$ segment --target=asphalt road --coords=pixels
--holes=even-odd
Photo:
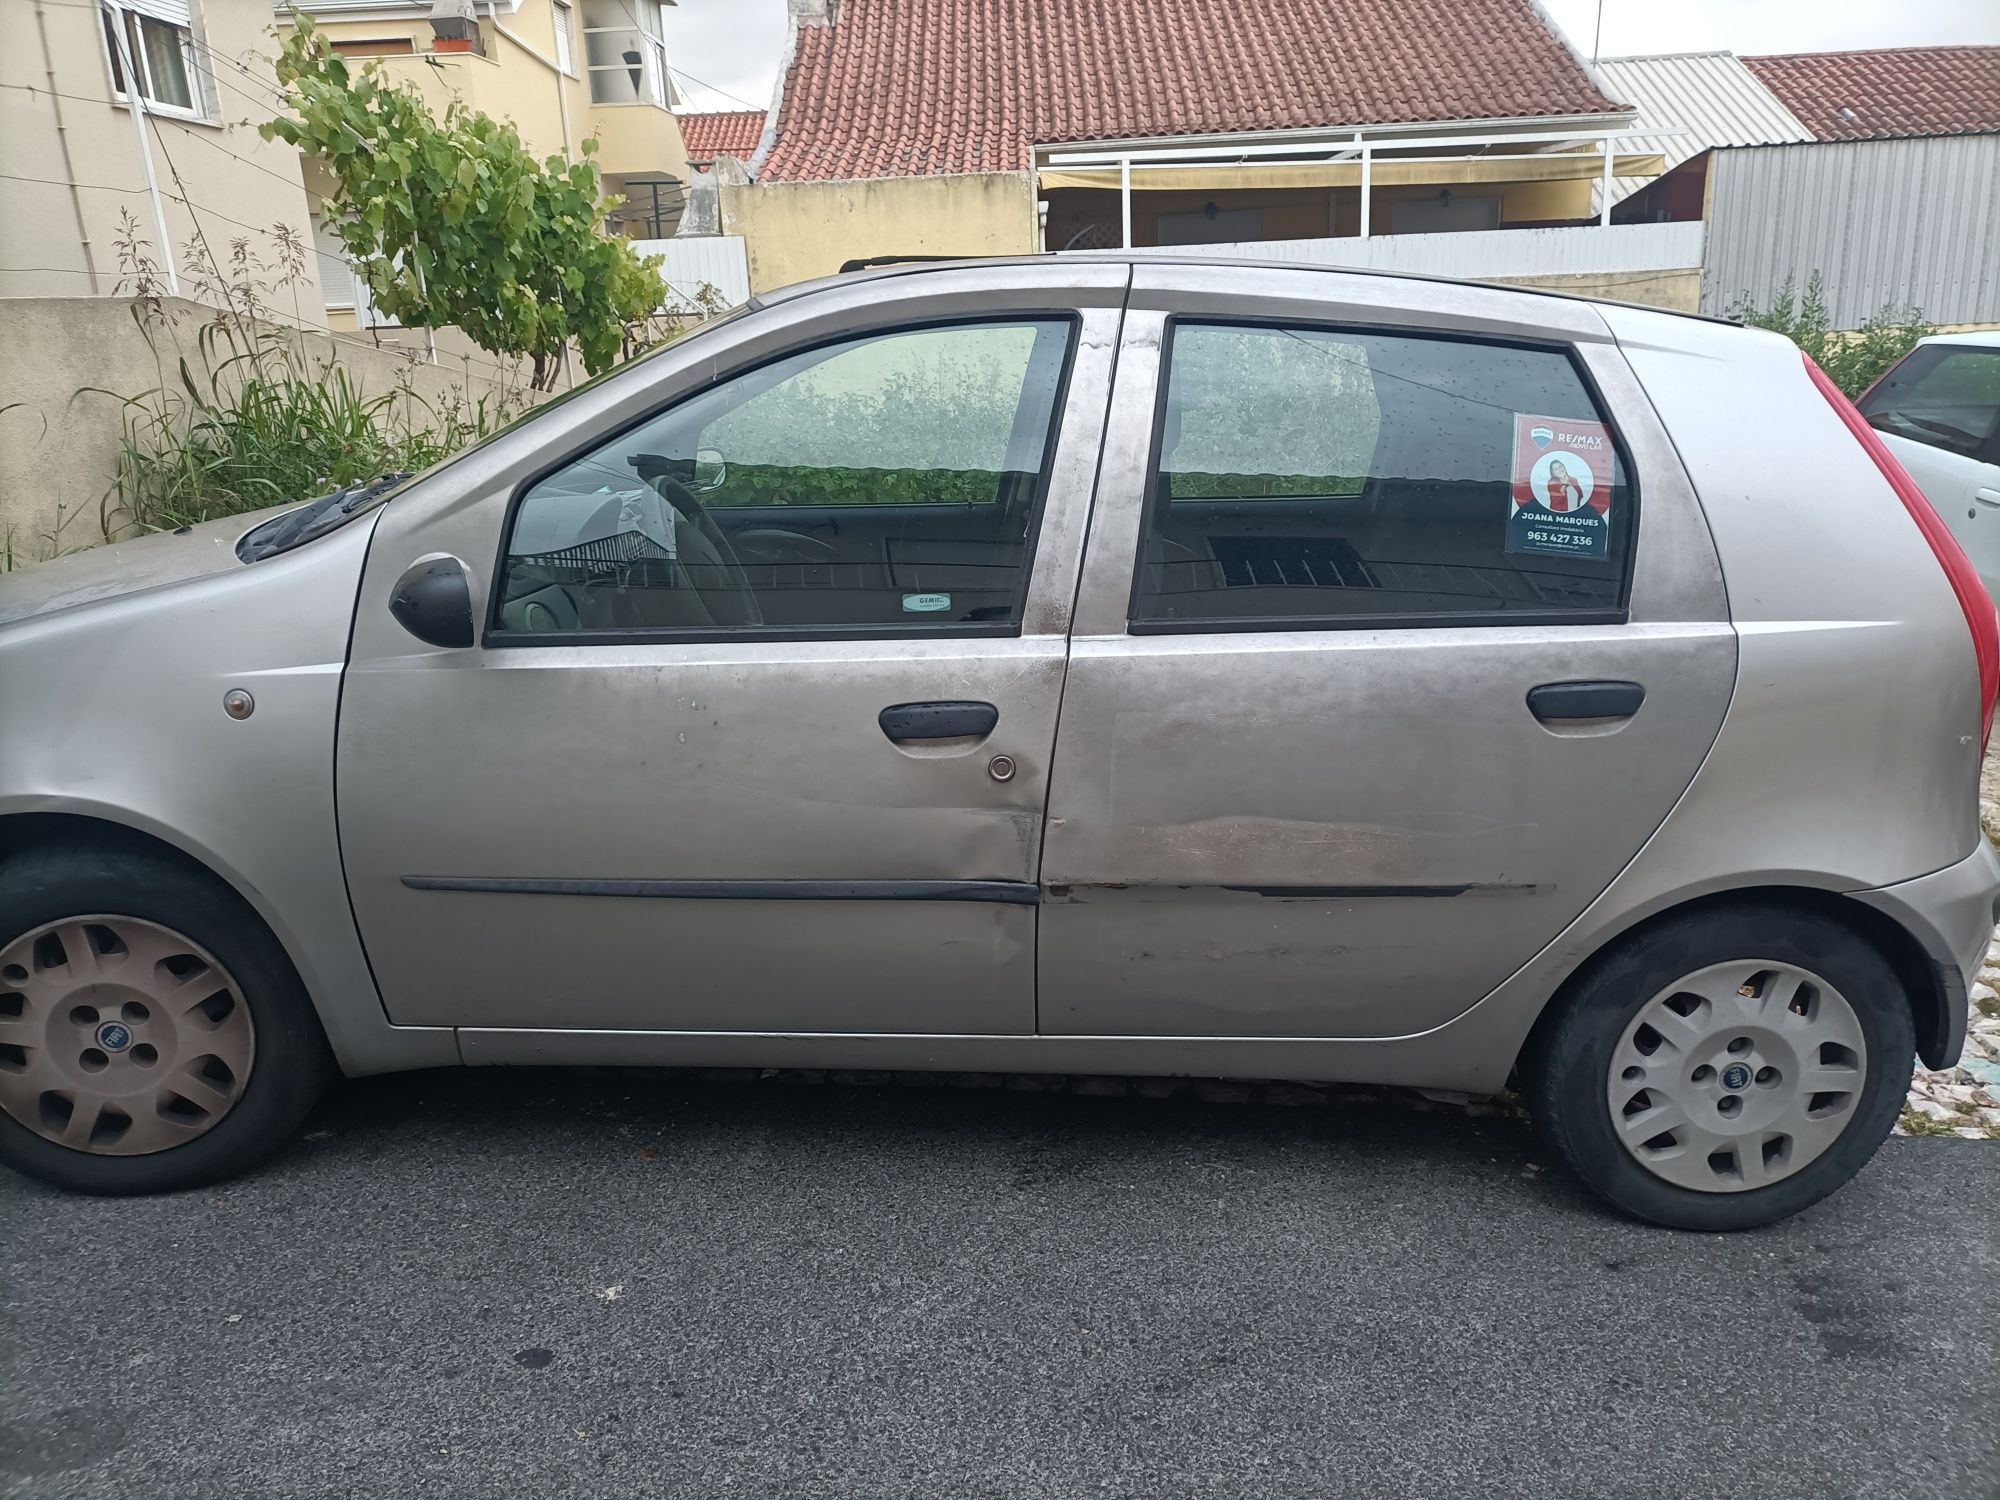
[[[1732,1238],[1673,1234],[1606,1217],[1543,1160],[1511,1118],[973,1090],[485,1071],[343,1085],[305,1141],[253,1179],[178,1198],[116,1202],[64,1198],[0,1173],[0,1494],[28,1496],[1168,1496],[1990,1497],[2000,1493],[2000,1147],[1969,1142],[1897,1139],[1848,1191],[1781,1228]]]

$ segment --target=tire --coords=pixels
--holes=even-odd
[[[0,860],[0,1163],[58,1188],[101,1196],[161,1193],[201,1186],[242,1173],[278,1151],[311,1109],[331,1073],[330,1053],[309,999],[283,948],[246,903],[219,880],[168,855],[139,851],[41,849]],[[78,942],[89,948],[88,957],[71,957]]]
[[[1522,1067],[1528,1107],[1543,1141],[1599,1196],[1628,1215],[1681,1230],[1725,1231],[1760,1227],[1797,1213],[1843,1186],[1871,1158],[1898,1118],[1915,1060],[1912,1005],[1889,964],[1871,944],[1831,917],[1780,905],[1761,904],[1696,912],[1663,921],[1604,954],[1558,1001],[1538,1028]]]

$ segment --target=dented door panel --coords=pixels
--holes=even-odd
[[[1553,300],[1543,309],[1488,289],[1266,268],[1136,267],[1091,529],[1050,794],[1039,949],[1039,1029],[1057,1035],[1386,1038],[1424,1032],[1465,1011],[1541,950],[1617,876],[1669,814],[1717,736],[1735,685],[1737,646],[1713,539],[1673,446],[1595,308]],[[1628,604],[1623,621],[1129,634],[1135,564],[1153,469],[1170,320],[1291,320],[1403,333],[1491,338],[1569,350],[1619,436],[1639,503]],[[1577,680],[1641,683],[1645,702],[1631,718],[1543,724],[1527,706],[1531,689]]]
[[[1312,1036],[1395,1036],[1441,1024],[1495,986],[1591,902],[1659,824],[1713,740],[1728,700],[1735,641],[1726,624],[1307,633],[1095,639],[1074,644],[1044,862],[1041,1029],[1062,1034]],[[1544,681],[1606,677],[1646,683],[1646,705],[1624,724],[1551,732],[1528,712],[1526,692]]]

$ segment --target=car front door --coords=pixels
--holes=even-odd
[[[1040,1021],[1043,1032],[1086,1036],[1395,1037],[1428,1030],[1466,1009],[1562,932],[1637,852],[1689,783],[1722,722],[1736,661],[1715,552],[1683,471],[1599,316],[1586,304],[1484,288],[1427,286],[1301,270],[1136,269],[1066,688],[1044,857]]]
[[[2000,598],[2000,348],[1946,340],[1919,346],[1862,396],[1861,409],[1943,518],[1973,562],[1989,592]]]
[[[388,507],[370,549],[343,698],[336,770],[343,852],[359,928],[394,1022],[512,1030],[1023,1033],[1033,1030],[1034,930],[1045,797],[1069,620],[1124,291],[1123,267],[933,272],[918,290],[889,279],[782,302],[705,334],[472,454]],[[469,645],[431,647],[402,630],[388,606],[405,571],[445,554],[469,573],[481,637]]]

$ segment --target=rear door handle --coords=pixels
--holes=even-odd
[[[973,701],[945,701],[894,705],[883,709],[877,718],[883,733],[892,741],[927,740],[986,736],[995,728],[999,717],[997,708],[992,703]]]
[[[1526,697],[1528,708],[1544,724],[1582,720],[1631,717],[1637,713],[1645,699],[1645,689],[1638,683],[1622,681],[1576,681],[1541,685],[1530,690]]]
[[[1975,500],[1988,506],[2000,507],[2000,490],[1987,487],[1981,487],[1974,490]]]

